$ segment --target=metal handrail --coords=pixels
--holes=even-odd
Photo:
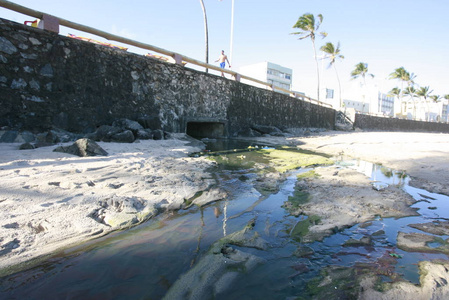
[[[115,41],[159,53],[172,57],[177,63],[185,62],[232,75],[237,80],[244,79],[269,87],[274,90],[275,89],[292,95],[292,91],[284,89],[254,78],[240,74],[234,71],[228,70],[209,64],[197,60],[165,49],[116,35],[74,22],[25,7],[15,3],[5,0],[0,0],[0,6],[38,19],[44,19],[44,17],[49,17],[58,21],[60,25],[102,37],[108,40]],[[329,104],[316,100],[306,96],[300,96],[306,98],[310,101],[325,106],[330,106]]]

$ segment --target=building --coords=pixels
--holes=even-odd
[[[379,92],[378,93],[378,100],[377,102],[378,110],[377,112],[385,116],[394,116],[394,110],[395,98],[386,94]]]
[[[448,123],[449,121],[449,104],[447,103],[443,103],[442,106],[442,111],[441,122],[445,122]]]
[[[343,106],[346,108],[351,108],[355,110],[355,112],[360,113],[369,113],[370,109],[370,104],[362,101],[351,100],[345,99],[343,101]]]
[[[241,74],[271,84],[275,88],[281,88],[290,91],[292,86],[292,69],[288,68],[269,62],[263,62],[254,64],[240,67],[239,72]],[[260,87],[266,87],[266,86],[242,79],[242,82],[245,83]],[[288,94],[287,92],[278,91],[282,93]]]

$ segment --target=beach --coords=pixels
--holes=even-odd
[[[0,268],[4,272],[10,267],[40,258],[59,250],[99,237],[115,230],[122,230],[143,222],[161,212],[183,208],[190,198],[202,204],[222,199],[227,196],[214,188],[215,181],[208,171],[215,163],[203,157],[190,157],[189,154],[200,151],[202,146],[182,134],[176,134],[170,139],[157,141],[151,140],[128,144],[98,142],[101,147],[108,152],[108,156],[79,157],[53,151],[57,146],[44,147],[30,150],[18,150],[19,143],[0,143],[0,175],[2,179],[0,197]],[[324,153],[333,156],[342,155],[384,165],[392,169],[405,171],[412,179],[410,184],[430,191],[448,195],[449,134],[382,132],[342,132],[326,131],[308,136],[294,137],[270,137],[256,138],[260,143],[273,144],[296,145],[303,149]],[[200,191],[202,199],[197,200]]]

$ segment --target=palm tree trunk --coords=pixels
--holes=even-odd
[[[342,106],[341,90],[341,86],[339,77],[335,64],[334,65],[334,70],[335,70],[338,83],[339,89],[339,97],[340,109]]]
[[[319,70],[319,66],[317,56],[315,44],[315,42],[313,38],[312,41],[314,52],[314,56],[316,64],[317,74],[318,81],[317,90],[317,99],[319,102],[320,98],[320,81]]]

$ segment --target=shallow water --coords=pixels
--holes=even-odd
[[[393,268],[407,280],[418,284],[419,277],[417,266],[418,261],[439,258],[447,259],[447,255],[409,252],[395,248],[397,232],[420,232],[406,225],[413,223],[421,223],[442,218],[449,218],[449,197],[428,192],[408,186],[408,177],[402,172],[360,161],[336,161],[340,166],[357,169],[379,184],[389,184],[400,185],[418,201],[413,205],[421,215],[398,219],[377,219],[368,224],[358,224],[327,237],[323,241],[306,244],[315,251],[309,258],[301,258],[291,255],[301,243],[290,237],[290,231],[299,220],[307,216],[291,217],[281,206],[293,194],[297,173],[308,170],[297,170],[283,183],[279,192],[263,197],[244,182],[236,179],[240,171],[232,170],[223,170],[220,175],[221,185],[233,194],[230,198],[207,206],[163,214],[146,223],[127,231],[116,233],[79,247],[68,250],[29,270],[8,276],[0,279],[0,298],[20,299],[159,299],[163,297],[171,285],[184,273],[197,263],[213,243],[224,236],[241,229],[251,220],[256,218],[255,230],[270,244],[269,250],[244,249],[264,259],[264,263],[249,271],[243,280],[235,281],[231,290],[226,291],[226,299],[247,299],[250,294],[251,298],[272,299],[282,299],[303,294],[309,280],[317,276],[322,268],[329,265],[352,266],[356,263],[371,263],[391,251],[401,256]],[[377,232],[373,239],[373,245],[369,247],[344,247],[343,243],[351,238],[358,239]]]

